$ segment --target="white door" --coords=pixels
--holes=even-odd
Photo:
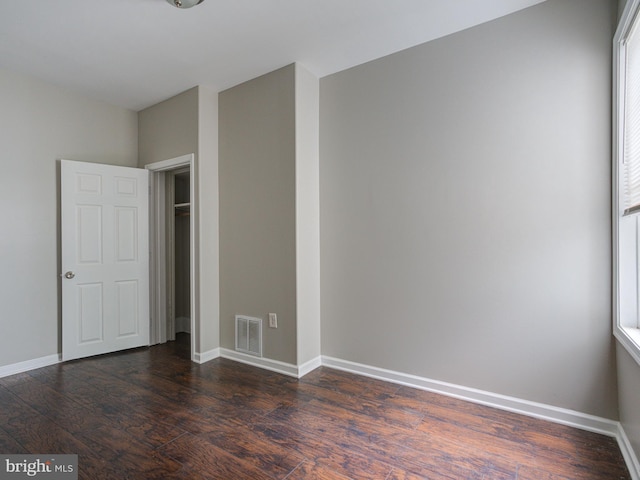
[[[148,170],[63,160],[61,164],[62,317],[62,360],[67,360],[149,345]]]

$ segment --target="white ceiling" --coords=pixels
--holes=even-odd
[[[181,11],[162,0],[20,0],[6,3],[0,16],[0,67],[33,75],[54,84],[63,85],[97,99],[136,110],[147,107],[196,85],[209,85],[222,90],[296,61],[321,77],[490,20],[539,3],[545,0],[205,0],[203,4]]]

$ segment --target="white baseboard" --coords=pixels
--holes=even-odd
[[[640,480],[640,462],[621,424],[620,426],[619,424],[618,433],[616,437],[621,451],[631,475],[632,480]]]
[[[298,367],[298,378],[302,378],[304,376],[322,365],[322,358],[323,357],[319,356],[303,364]]]
[[[321,357],[317,357],[299,366],[293,364],[256,356],[250,355],[232,350],[221,348],[221,357],[249,365],[279,373],[296,378],[300,378],[321,365]]]
[[[618,432],[618,422],[600,417],[558,407],[457,385],[403,373],[370,366],[330,357],[322,356],[322,364],[325,366],[390,382],[445,395],[464,400],[508,411],[538,418],[610,436],[616,437]]]
[[[223,348],[221,348],[221,356],[224,358],[271,371],[298,378],[298,367],[292,364],[270,359],[263,357],[259,357]]]
[[[322,365],[328,367],[415,388],[433,392],[480,404],[553,422],[609,436],[615,437],[631,476],[632,480],[640,480],[640,462],[620,422],[567,409],[507,396],[407,374],[330,357],[322,356]]]
[[[0,366],[0,378],[48,366],[62,362],[61,361],[61,354],[55,354],[17,363],[4,366]]]
[[[192,359],[195,363],[202,364],[217,358],[221,356],[220,348],[216,348],[202,353],[194,352]]]

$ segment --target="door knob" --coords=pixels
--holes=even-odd
[[[76,276],[75,275],[72,271],[67,271],[64,275],[65,278],[68,279],[72,279]]]

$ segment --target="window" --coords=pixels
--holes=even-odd
[[[614,286],[614,334],[618,340],[640,364],[640,281],[640,84],[640,0],[628,0],[614,38],[614,61],[613,88],[614,102],[613,129],[614,133],[613,150],[613,204],[614,240],[613,244]]]

